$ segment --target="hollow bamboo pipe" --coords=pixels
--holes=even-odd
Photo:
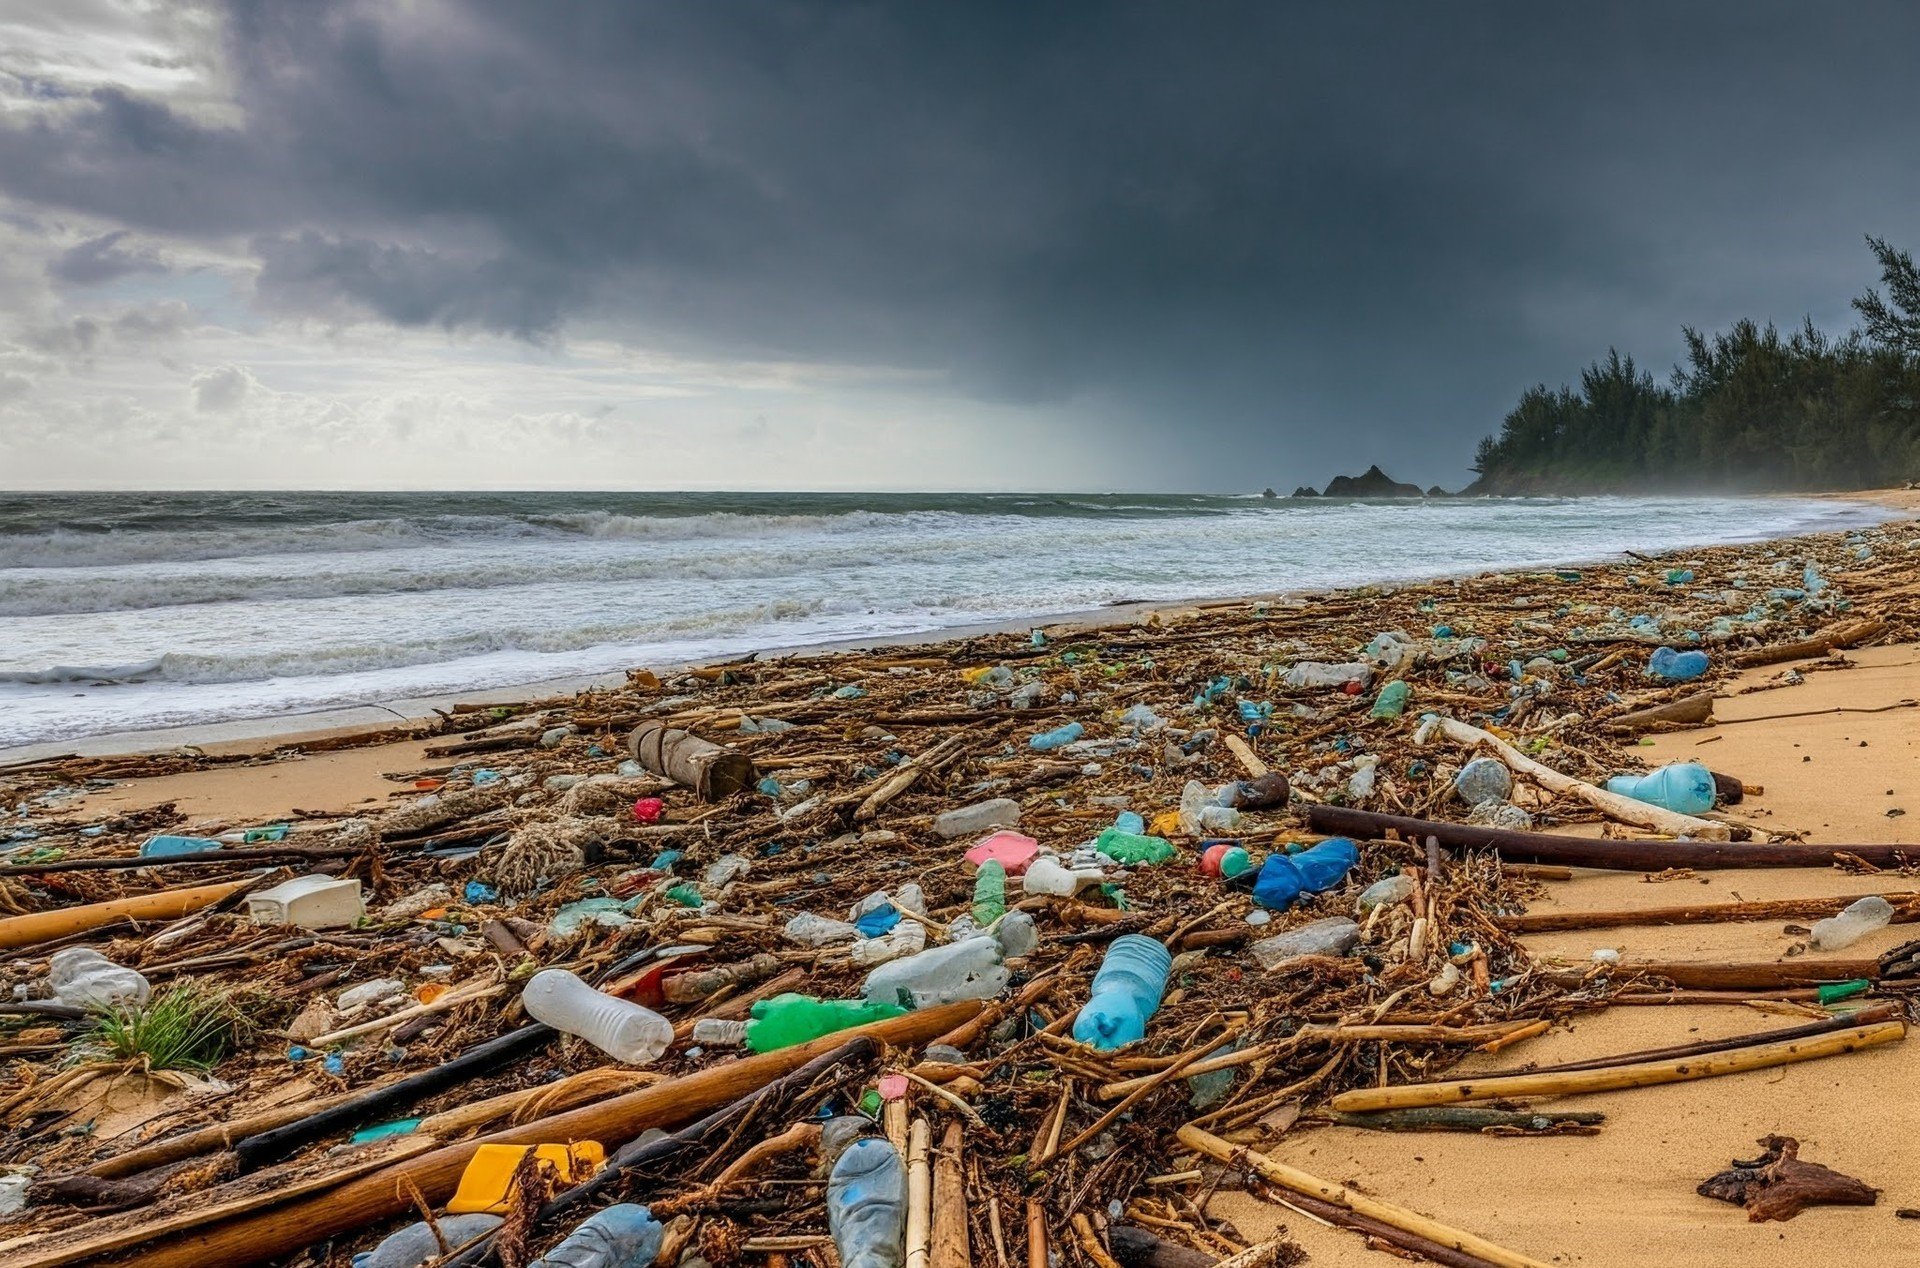
[[[1524,1074],[1352,1090],[1334,1097],[1329,1107],[1337,1112],[1362,1112],[1517,1097],[1570,1095],[1703,1079],[1806,1061],[1903,1040],[1906,1024],[1895,1020],[1803,1039],[1769,1043],[1720,1054],[1557,1074]]]
[[[104,902],[0,919],[0,949],[21,948],[109,925],[119,920],[172,920],[210,906],[256,883],[252,877],[237,881],[162,891]]]
[[[895,1045],[924,1043],[963,1022],[981,1007],[979,1000],[962,1002],[916,1012],[824,1037],[803,1045],[726,1062],[680,1078],[407,1159],[328,1191],[202,1229],[135,1252],[118,1262],[125,1268],[200,1268],[213,1263],[229,1268],[261,1263],[412,1209],[415,1188],[433,1206],[450,1198],[469,1160],[481,1144],[532,1144],[592,1140],[613,1148],[651,1127],[684,1123],[757,1088],[862,1034]],[[29,1258],[14,1268],[33,1268]]]

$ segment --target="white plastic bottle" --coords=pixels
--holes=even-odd
[[[1106,880],[1105,874],[1097,869],[1080,870],[1070,869],[1054,857],[1042,855],[1032,862],[1022,877],[1022,888],[1026,894],[1059,897],[1070,897],[1083,887]]]
[[[673,1042],[674,1028],[667,1019],[641,1005],[599,992],[566,969],[548,969],[532,976],[523,991],[522,1002],[528,1015],[558,1030],[583,1038],[619,1061],[643,1066],[657,1060]]]
[[[947,1004],[966,999],[994,998],[1006,987],[1010,974],[1002,963],[1003,950],[993,937],[975,937],[930,948],[917,954],[882,965],[869,974],[863,985],[864,998],[872,1002],[883,1002],[918,1009]]]
[[[48,985],[57,999],[70,1005],[101,1008],[135,1008],[144,1006],[150,998],[151,988],[146,978],[135,970],[117,965],[91,947],[70,947],[54,953],[49,960]]]

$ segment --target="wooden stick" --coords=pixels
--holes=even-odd
[[[449,991],[429,1003],[412,1006],[382,1017],[315,1037],[308,1046],[316,1050],[360,1036],[385,1030],[420,1017],[447,1011],[473,1001],[502,993],[506,988],[503,983],[491,982],[469,989]]]
[[[1879,980],[1880,970],[1878,959],[1816,959],[1804,957],[1796,961],[1744,963],[1700,963],[1681,961],[1652,961],[1626,960],[1609,972],[1618,981],[1637,977],[1662,978],[1681,988],[1697,990],[1768,990],[1777,988],[1802,987],[1861,979]]]
[[[1502,1248],[1475,1235],[1448,1226],[1420,1214],[1318,1178],[1252,1150],[1246,1150],[1189,1124],[1181,1127],[1176,1135],[1183,1144],[1229,1165],[1244,1166],[1269,1182],[1433,1241],[1453,1250],[1468,1253],[1502,1268],[1549,1268],[1541,1261]]]
[[[1763,1044],[1704,1058],[1669,1060],[1559,1074],[1524,1074],[1352,1090],[1335,1096],[1329,1104],[1336,1112],[1358,1112],[1517,1097],[1570,1095],[1703,1079],[1812,1060],[1903,1040],[1906,1025],[1896,1020],[1821,1035],[1810,1039]]]
[[[1490,1261],[1454,1249],[1429,1239],[1300,1192],[1292,1191],[1287,1199],[1271,1198],[1277,1203],[1327,1223],[1383,1241],[1448,1268],[1486,1268]]]
[[[1837,1015],[1800,1025],[1722,1039],[1702,1041],[1528,1069],[1527,1074],[1566,1073],[1685,1058],[1810,1037],[1889,1020],[1899,1016],[1899,1006],[1892,1003],[1881,1003],[1850,1013]]]
[[[861,1035],[896,1045],[920,1044],[962,1022],[980,1007],[978,1000],[921,1010],[793,1047],[730,1061],[675,1079],[478,1138],[441,1147],[319,1195],[190,1233],[131,1255],[121,1268],[198,1268],[215,1263],[231,1268],[261,1263],[406,1211],[412,1206],[406,1186],[416,1186],[430,1204],[447,1200],[480,1143],[527,1144],[588,1139],[615,1146],[651,1127],[683,1123],[754,1090]],[[9,1268],[35,1268],[30,1260]]]
[[[121,920],[172,920],[208,907],[257,883],[251,878],[204,886],[179,888],[87,905],[0,919],[0,950],[25,947],[109,925]]]
[[[1071,1217],[1070,1226],[1075,1235],[1075,1241],[1090,1260],[1099,1268],[1120,1268],[1119,1264],[1113,1259],[1099,1239],[1086,1212],[1078,1211]]]
[[[1713,704],[1716,694],[1712,689],[1653,706],[1601,719],[1601,725],[1611,730],[1636,730],[1652,724],[1663,723],[1685,725],[1698,725],[1711,721],[1713,714]]]
[[[1573,837],[1490,828],[1314,804],[1307,809],[1309,827],[1317,833],[1375,840],[1392,831],[1412,841],[1432,835],[1451,850],[1497,850],[1504,862],[1559,864],[1614,870],[1658,872],[1670,868],[1725,869],[1828,867],[1850,855],[1878,868],[1898,868],[1920,860],[1920,845],[1839,844],[1827,845],[1734,843],[1723,840],[1626,841]]]
[[[1028,1197],[1025,1208],[1028,1243],[1027,1268],[1048,1268],[1049,1261],[1045,1209],[1038,1199]]]
[[[239,1119],[217,1123],[156,1141],[107,1158],[86,1168],[86,1174],[103,1179],[119,1178],[188,1158],[229,1148],[244,1137],[298,1120],[364,1092],[364,1088],[318,1097],[306,1096]]]
[[[1726,825],[1688,815],[1682,815],[1604,789],[1564,774],[1533,760],[1489,732],[1449,718],[1435,716],[1424,720],[1416,734],[1416,743],[1427,743],[1435,731],[1470,749],[1486,748],[1517,773],[1523,774],[1550,791],[1579,798],[1616,821],[1674,835],[1687,835],[1698,839],[1724,841],[1731,835]]]
[[[939,1149],[934,1156],[930,1260],[929,1268],[971,1268],[970,1232],[964,1183],[964,1130],[959,1120],[948,1121]]]
[[[1864,895],[1845,897],[1687,905],[1670,907],[1593,911],[1551,911],[1493,918],[1493,924],[1504,930],[1519,934],[1607,928],[1775,920],[1817,919],[1834,914]],[[1894,906],[1893,923],[1920,921],[1920,894],[1907,891],[1878,895]]]
[[[1260,778],[1270,773],[1270,769],[1264,761],[1257,756],[1249,745],[1237,735],[1228,734],[1222,737],[1225,745],[1246,771],[1251,778]]]
[[[930,1128],[926,1118],[917,1116],[912,1121],[906,1158],[908,1194],[904,1268],[928,1268],[932,1215],[932,1187],[930,1165]]]

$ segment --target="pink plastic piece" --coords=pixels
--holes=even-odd
[[[664,814],[665,806],[662,799],[654,797],[647,797],[636,800],[632,808],[633,817],[641,823],[650,825],[658,822]]]
[[[976,868],[996,859],[1002,864],[1008,877],[1021,875],[1040,850],[1036,840],[1015,831],[1002,830],[982,840],[968,850],[964,856],[966,862]]]

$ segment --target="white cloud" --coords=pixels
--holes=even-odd
[[[229,364],[195,375],[188,385],[195,409],[204,412],[225,412],[239,408],[260,385],[245,368]]]

